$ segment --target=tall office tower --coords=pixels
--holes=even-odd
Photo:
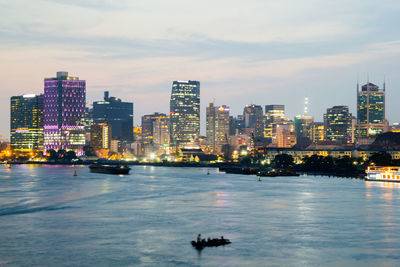
[[[314,120],[315,119],[311,116],[305,115],[296,115],[294,121],[294,127],[297,137],[297,143],[301,146],[306,145],[306,146],[310,144],[312,139],[312,128]]]
[[[107,122],[111,126],[112,130],[112,139],[117,140],[124,142],[133,142],[133,102],[124,102],[120,99],[115,97],[110,97],[108,91],[104,91],[104,100],[100,101],[94,102],[93,109],[93,118],[94,122]]]
[[[245,128],[253,128],[254,130],[254,137],[257,138],[263,138],[264,136],[263,115],[263,110],[261,106],[252,104],[248,105],[244,108],[243,115],[244,120]]]
[[[324,130],[325,132],[324,122],[314,122],[312,125],[312,137],[311,139],[312,143],[317,143],[321,141],[324,141]]]
[[[170,103],[170,129],[171,145],[173,146],[182,148],[186,146],[191,146],[195,145],[200,135],[200,82],[196,81],[173,81]]]
[[[383,86],[383,89],[379,89],[379,87],[372,83],[368,82],[367,84],[363,85],[360,92],[358,84],[357,85],[357,118],[358,122],[357,129],[357,137],[360,138],[367,137],[379,134],[388,131],[388,123],[385,117],[385,82]]]
[[[90,139],[90,144],[92,148],[96,151],[100,151],[102,149],[110,150],[111,144],[111,134],[112,130],[110,125],[105,122],[101,122],[103,123],[96,123],[92,124],[90,131],[91,138]]]
[[[324,116],[325,140],[330,141],[334,141],[343,144],[352,142],[352,115],[349,111],[349,108],[346,106],[335,106],[331,108],[328,108],[326,113]]]
[[[285,117],[284,105],[267,105],[265,106],[264,125],[264,137],[269,139],[272,140],[274,130],[276,133],[276,129],[275,129],[277,124],[282,124],[282,122],[286,120]]]
[[[225,105],[221,106],[214,106],[214,103],[210,103],[206,111],[206,115],[207,119],[206,123],[206,127],[207,143],[210,149],[211,153],[222,153],[222,146],[229,143],[229,130],[230,126],[229,115],[229,107]]]
[[[11,147],[15,150],[19,151],[42,150],[43,148],[43,95],[37,95],[32,94],[28,95],[16,96],[11,97],[11,102],[10,106],[11,108],[10,116]]]
[[[68,72],[57,72],[57,77],[53,78],[46,78],[44,81],[44,153],[52,149],[57,150],[61,149],[74,151],[78,156],[83,154],[83,148],[85,145],[85,113],[86,91],[86,82],[76,77],[68,76]]]

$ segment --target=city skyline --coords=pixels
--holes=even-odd
[[[215,2],[210,12],[208,1],[188,4],[172,0],[168,5],[151,1],[139,3],[100,1],[48,1],[40,0],[34,3],[22,1],[1,4],[0,14],[2,18],[0,35],[2,54],[0,64],[2,71],[0,134],[9,136],[9,98],[14,95],[42,92],[42,79],[58,71],[64,70],[87,79],[87,98],[89,102],[100,100],[104,91],[109,91],[117,97],[135,103],[135,125],[139,124],[141,116],[157,111],[165,113],[169,112],[169,102],[171,80],[197,80],[202,83],[201,106],[201,133],[205,135],[205,111],[207,104],[214,99],[217,105],[229,105],[233,115],[241,114],[243,107],[248,104],[266,105],[273,104],[285,104],[288,119],[302,113],[304,96],[310,97],[309,113],[317,121],[321,121],[326,108],[338,105],[348,105],[351,113],[356,115],[356,91],[357,75],[361,85],[370,81],[381,87],[386,75],[387,99],[386,118],[392,123],[399,120],[400,107],[395,102],[400,96],[400,83],[396,71],[399,67],[400,47],[396,18],[400,5],[397,1],[387,1],[378,8],[374,1],[352,2],[336,1],[327,8],[325,4],[312,1],[273,3],[249,1],[244,8],[239,2]],[[180,17],[173,15],[176,8],[184,11]],[[66,23],[63,17],[77,18]],[[242,20],[235,20],[239,13]],[[25,78],[20,79],[21,72]]]

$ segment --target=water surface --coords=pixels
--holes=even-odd
[[[392,183],[366,182],[362,180],[312,176],[263,178],[260,183],[256,177],[221,173],[211,168],[209,176],[206,168],[183,168],[134,166],[131,175],[121,176],[88,173],[88,167],[75,167],[79,176],[73,177],[74,168],[67,166],[45,166],[21,165],[10,168],[0,166],[0,265],[22,266],[244,266],[400,266],[400,186]],[[199,253],[191,247],[190,243],[200,232],[205,237],[228,237],[233,243],[224,247],[208,248]]]

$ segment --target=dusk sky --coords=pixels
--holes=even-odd
[[[348,105],[355,116],[357,76],[361,83],[365,83],[369,73],[369,80],[381,86],[386,75],[387,100],[386,116],[391,124],[400,120],[400,18],[400,0],[362,1],[285,0],[278,1],[258,0],[237,1],[233,0],[207,1],[172,0],[166,1],[48,0],[23,1],[17,0],[0,0],[0,75],[1,79],[0,116],[0,135],[9,136],[9,104],[11,96],[29,93],[43,93],[43,78],[55,76],[57,71],[66,71],[87,81],[87,103],[102,99],[104,89],[112,95],[134,103],[135,124],[139,124],[142,115],[154,112],[169,112],[169,102],[172,80],[197,80],[201,82],[201,120],[204,134],[205,108],[214,98],[217,105],[228,104],[234,116],[241,114],[246,104],[284,104],[289,118],[303,112],[304,97],[309,97],[309,114],[321,121],[326,108],[336,105]]]

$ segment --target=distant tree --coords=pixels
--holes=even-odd
[[[89,146],[85,146],[83,147],[84,153],[86,156],[96,156],[95,149],[94,151],[93,147]]]
[[[64,149],[61,149],[57,151],[58,157],[60,159],[62,159],[66,156],[64,155],[68,152]]]
[[[376,152],[378,153],[373,153],[369,158],[369,164],[373,164],[372,163],[378,166],[390,166],[392,162],[392,158],[390,154],[386,152]]]
[[[72,161],[72,160],[77,158],[76,153],[73,151],[68,151],[65,153],[64,160],[66,161],[70,161],[68,162]]]
[[[278,154],[280,155],[276,155],[272,163],[272,165],[276,168],[289,168],[293,167],[294,160],[292,156],[287,154]]]
[[[371,149],[399,149],[400,147],[400,133],[388,132],[381,134],[377,136],[375,140],[370,146]]]
[[[52,150],[49,150],[47,154],[48,154],[48,160],[51,161],[53,160],[54,161],[58,160],[58,154],[55,150],[51,149]]]

